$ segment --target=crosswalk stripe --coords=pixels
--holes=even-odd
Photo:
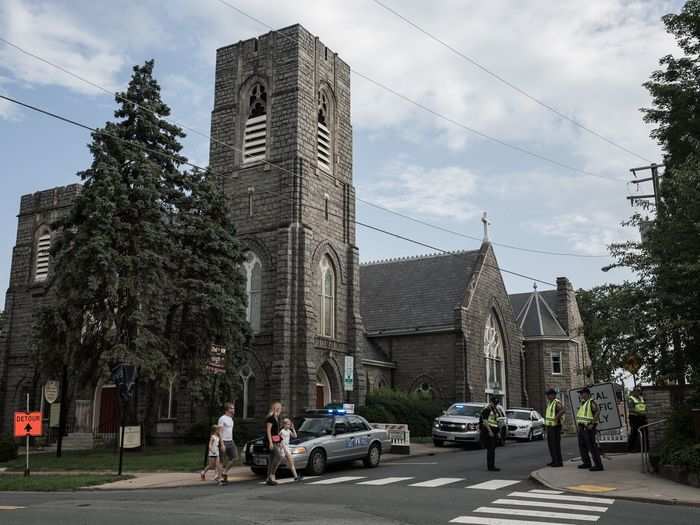
[[[506,514],[510,516],[523,516],[541,518],[552,518],[567,519],[583,521],[598,521],[601,516],[588,514],[563,513],[559,512],[543,511],[527,509],[512,509],[488,507],[480,507],[473,511],[478,513],[499,514]]]
[[[382,486],[394,483],[413,479],[413,477],[388,477],[386,478],[377,479],[356,483],[359,485]]]
[[[494,479],[481,483],[465,487],[470,489],[491,490],[496,490],[512,485],[520,483],[520,480],[504,480]]]
[[[345,476],[341,477],[320,480],[310,483],[310,485],[325,485],[336,484],[364,479],[367,477],[364,476]]]
[[[556,495],[563,494],[563,491],[550,490],[546,490],[534,489],[536,490],[531,490],[528,492],[534,493],[545,494],[549,494]]]
[[[538,494],[526,492],[514,492],[508,495],[510,497],[532,498],[541,499],[547,499],[559,501],[566,501],[581,502],[605,504],[609,505],[614,503],[615,499],[593,497],[581,496],[560,495]]]
[[[446,485],[459,482],[460,481],[464,481],[465,478],[436,478],[434,479],[409,485],[413,487],[428,487],[432,488]]]
[[[450,523],[459,523],[473,525],[571,525],[570,523],[550,522],[523,520],[515,520],[509,519],[474,516],[460,516],[450,521]]]
[[[23,509],[26,507],[18,506],[0,506],[0,510],[14,510]]]
[[[276,480],[279,485],[284,484],[293,483],[297,481],[293,478],[285,478],[281,479]],[[321,476],[307,476],[309,477],[304,477],[304,480],[307,480],[316,479]],[[258,484],[265,485],[266,481],[263,481]]]
[[[606,512],[609,508],[590,505],[581,505],[548,501],[540,501],[508,499],[497,499],[491,504],[521,506],[547,508],[553,508],[563,510],[575,510],[595,512]]]

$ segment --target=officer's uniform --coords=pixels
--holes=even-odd
[[[545,425],[546,429],[548,446],[552,462],[548,465],[554,467],[559,467],[563,466],[563,461],[561,449],[561,441],[562,419],[564,413],[564,409],[560,400],[556,398],[548,402],[545,412]],[[547,394],[554,393],[548,390]]]
[[[498,419],[499,415],[496,407],[490,404],[482,411],[480,425],[480,432],[481,442],[487,451],[487,467],[489,471],[499,471],[495,466],[495,452],[498,434],[499,430],[498,425]]]
[[[638,451],[640,446],[639,439],[639,428],[647,424],[647,407],[644,398],[640,395],[635,395],[634,392],[629,396],[629,408],[630,412],[629,419],[631,429],[628,443],[630,452]]]
[[[579,449],[581,456],[582,464],[577,468],[588,468],[594,470],[603,470],[600,454],[595,438],[599,409],[596,403],[590,398],[584,402],[582,401],[578,409],[576,416]],[[593,467],[591,464],[591,457],[593,461]]]

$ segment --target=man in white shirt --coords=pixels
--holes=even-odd
[[[235,460],[237,457],[237,450],[233,438],[234,421],[233,417],[235,413],[235,406],[233,402],[229,402],[224,405],[224,414],[218,419],[218,424],[222,429],[221,436],[225,451],[225,463],[223,466],[223,482],[226,483],[228,481],[227,476],[228,472],[233,465]]]

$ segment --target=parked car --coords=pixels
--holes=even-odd
[[[432,432],[434,446],[440,447],[447,443],[470,444],[480,444],[480,435],[479,422],[481,413],[486,407],[487,403],[454,403],[442,415],[434,420]],[[507,420],[506,415],[499,406],[499,411],[501,415],[498,419],[499,425],[499,433],[497,442],[500,446],[505,444],[507,435]]]
[[[544,418],[535,410],[531,408],[511,408],[506,411],[508,423],[508,437],[514,439],[531,441],[535,439],[544,439]]]
[[[371,468],[379,465],[382,453],[391,449],[391,442],[386,430],[372,429],[367,421],[359,415],[347,414],[343,410],[327,409],[307,411],[302,417],[296,419],[297,439],[290,440],[290,447],[296,470],[304,470],[309,475],[317,476],[323,473],[328,464],[362,460],[366,467]],[[265,445],[265,436],[246,443],[244,450],[244,462],[257,474],[266,474],[270,450]],[[286,458],[279,467],[283,469],[287,467]]]

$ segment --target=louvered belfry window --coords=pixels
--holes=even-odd
[[[36,254],[35,281],[44,281],[47,279],[49,271],[51,236],[50,232],[47,232],[39,236],[37,243]]]
[[[250,92],[249,103],[249,112],[244,131],[243,146],[243,164],[266,159],[267,137],[267,95],[264,87],[260,84],[255,84]]]
[[[318,165],[327,172],[331,171],[332,160],[331,137],[331,124],[329,116],[329,107],[327,98],[325,92],[320,92],[319,97],[318,123],[317,138],[317,157]]]

